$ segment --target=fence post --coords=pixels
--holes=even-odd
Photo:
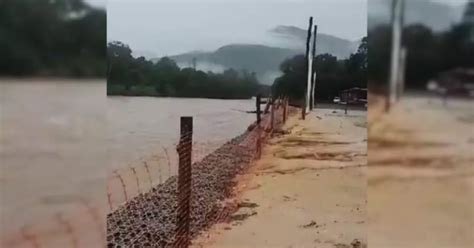
[[[177,149],[179,157],[178,180],[178,200],[176,234],[173,247],[180,248],[187,248],[190,244],[189,230],[190,222],[190,209],[191,187],[191,169],[192,147],[193,117],[181,117],[180,124],[180,140]]]
[[[287,115],[287,100],[286,96],[283,100],[283,123],[286,123]]]
[[[271,116],[270,130],[273,131],[274,129],[274,117],[275,105],[274,100],[275,99],[271,98],[271,113],[269,114],[271,114],[270,118]]]
[[[265,104],[264,113],[265,114],[269,113],[270,101],[270,99],[273,97],[271,96],[269,97],[267,97],[266,106]]]
[[[256,141],[256,156],[257,158],[261,158],[262,143],[261,138],[262,138],[261,131],[262,130],[259,124],[257,127],[257,132],[256,136],[257,134]]]
[[[260,107],[261,103],[261,96],[259,93],[256,97],[256,109],[257,121],[257,125],[259,125],[261,121],[261,111]]]
[[[256,152],[257,158],[260,158],[261,156],[261,94],[258,94],[256,100],[256,105],[257,123],[256,130],[257,134],[256,141]]]

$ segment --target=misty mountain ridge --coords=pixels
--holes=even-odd
[[[181,67],[192,67],[194,59],[196,62],[196,69],[206,71],[221,72],[228,68],[232,68],[239,71],[245,70],[251,72],[255,72],[260,82],[264,84],[271,84],[275,78],[280,75],[279,66],[284,60],[298,54],[302,53],[302,51],[293,49],[267,46],[256,44],[232,44],[223,46],[212,52],[195,52],[185,53],[168,57],[173,60]],[[158,61],[156,59],[151,61]]]
[[[347,58],[356,51],[360,43],[360,39],[356,41],[352,41],[331,35],[318,32],[317,37],[317,53],[320,54],[328,53],[334,55],[340,59]],[[294,26],[288,26],[280,25],[271,30],[270,31],[272,35],[281,39],[285,39],[291,41],[296,44],[304,50],[307,34],[307,30],[302,29]]]
[[[240,71],[245,70],[251,72],[255,72],[259,81],[263,84],[272,84],[275,78],[281,75],[279,68],[280,64],[286,59],[305,52],[306,30],[292,26],[279,26],[269,31],[274,38],[284,40],[285,47],[281,47],[258,44],[231,44],[223,46],[214,51],[194,51],[180,54],[168,57],[175,61],[181,67],[193,67],[195,61],[196,69],[205,71],[220,72],[226,69],[231,68]],[[346,58],[356,51],[360,41],[354,42],[330,35],[318,33],[317,40],[317,54],[329,53],[340,58]],[[156,58],[151,60],[155,62],[160,58]]]

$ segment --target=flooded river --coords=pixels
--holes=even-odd
[[[60,211],[66,212],[77,207],[81,199],[106,204],[105,181],[112,170],[120,169],[156,155],[162,156],[163,148],[167,148],[171,156],[175,153],[174,144],[178,141],[180,116],[194,116],[194,140],[197,144],[195,154],[202,156],[216,148],[227,140],[243,132],[250,123],[254,120],[256,116],[243,112],[254,108],[254,100],[225,100],[131,97],[105,97],[106,87],[105,81],[96,80],[86,81],[60,80],[12,80],[2,79],[0,85],[0,160],[1,232],[16,229],[25,224],[41,220]]]

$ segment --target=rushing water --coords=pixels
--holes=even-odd
[[[81,199],[106,202],[105,182],[111,170],[123,168],[130,164],[136,164],[140,160],[161,153],[164,146],[171,153],[175,152],[173,146],[178,141],[180,116],[194,116],[194,139],[198,144],[195,152],[201,154],[211,151],[227,140],[243,132],[250,123],[254,120],[256,116],[243,112],[254,108],[254,100],[225,100],[131,97],[105,97],[106,86],[104,81],[41,80],[3,80],[0,84],[0,123],[1,127],[0,144],[0,162],[1,230],[14,229],[24,224],[34,222],[60,211],[68,211],[76,207]]]
[[[201,151],[204,145],[210,146],[211,150],[216,148],[231,138],[244,132],[250,123],[255,120],[255,116],[244,112],[253,109],[256,103],[252,100],[225,100],[170,98],[136,97],[122,97],[115,96],[107,98],[108,136],[108,149],[112,168],[122,167],[124,162],[132,162],[150,154],[161,153],[162,147],[170,147],[174,149],[173,145],[179,140],[180,116],[193,116],[193,138],[196,143],[197,152]]]

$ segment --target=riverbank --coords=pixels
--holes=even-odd
[[[213,224],[225,219],[234,208],[235,204],[225,201],[231,196],[233,187],[237,182],[233,179],[249,166],[256,153],[256,129],[250,129],[226,143],[218,149],[192,165],[191,196],[191,213],[190,234],[192,238]],[[150,191],[132,198],[107,216],[107,242],[109,247],[128,247],[132,246],[147,247],[151,245],[159,247],[167,247],[173,243],[175,237],[177,200],[177,176],[172,176],[163,183],[156,186]],[[282,125],[281,115],[282,109],[275,113],[275,129]],[[268,115],[263,118],[262,123],[266,123],[270,120]],[[294,112],[291,108],[288,112]]]
[[[243,175],[238,178],[239,182],[234,191],[236,196],[233,200],[238,202],[238,210],[230,216],[230,221],[214,225],[209,231],[199,235],[193,243],[193,247],[321,247],[366,247],[367,240],[366,195],[366,111],[352,111],[345,115],[343,110],[323,109],[315,109],[303,122],[297,115],[289,119],[281,134],[270,139],[263,150],[262,158]]]

